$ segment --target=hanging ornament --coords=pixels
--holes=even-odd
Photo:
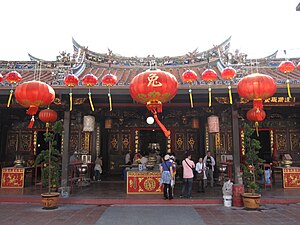
[[[88,97],[89,95],[89,100],[92,111],[94,111],[94,107],[93,105],[90,87],[91,87],[97,84],[98,80],[98,79],[95,75],[91,74],[87,74],[83,77],[82,82],[82,83],[88,87],[89,88]]]
[[[197,74],[192,70],[187,70],[182,74],[182,78],[183,82],[187,82],[189,87],[189,91],[190,103],[192,109],[193,107],[193,100],[192,93],[191,84],[195,81],[197,80]]]
[[[290,61],[283,61],[283,63],[282,61],[278,67],[278,70],[283,73],[287,74],[287,81],[286,79],[287,87],[288,95],[291,99],[292,97],[290,89],[290,86],[289,75],[293,70],[294,72],[295,67],[294,63]]]
[[[9,96],[8,100],[7,107],[10,107],[10,105],[13,93],[13,85],[22,81],[22,77],[17,71],[13,71],[6,74],[6,81],[10,83],[12,87],[11,87]]]
[[[226,67],[226,69],[225,67],[221,73],[221,77],[225,80],[228,80],[229,82],[228,90],[229,94],[229,100],[231,105],[232,103],[232,94],[230,82],[236,75],[236,72],[234,68],[230,67]]]
[[[297,68],[300,72],[300,61],[297,65]]]
[[[211,87],[211,83],[217,79],[217,74],[214,70],[210,69],[206,69],[202,74],[201,77],[203,78],[201,79],[207,82],[209,86],[208,90],[209,100],[209,107],[211,107],[212,100]]]
[[[132,79],[130,85],[130,93],[132,98],[139,103],[146,104],[147,109],[153,113],[155,121],[160,127],[164,133],[166,137],[170,137],[170,131],[166,129],[166,128],[159,120],[157,114],[158,113],[162,112],[162,104],[169,101],[176,95],[178,88],[178,83],[176,77],[170,73],[164,71],[158,70],[148,70],[139,74]]]
[[[266,115],[265,111],[261,108],[253,108],[249,110],[246,115],[248,120],[256,123],[255,124],[255,125],[257,136],[259,136],[258,128],[259,126],[259,122],[263,121],[265,119]]]
[[[47,84],[43,82],[39,81],[28,81],[18,85],[15,91],[15,96],[19,104],[27,108],[26,114],[30,115],[32,116],[30,124],[29,123],[28,128],[32,128],[34,123],[34,116],[37,112],[39,107],[44,107],[49,105],[54,101],[55,97],[55,92],[53,88]]]
[[[48,133],[48,130],[51,122],[55,122],[57,119],[57,112],[51,109],[48,108],[40,111],[38,116],[41,121],[46,123],[46,133]]]
[[[3,80],[3,77],[1,73],[0,74],[0,82],[4,81]]]
[[[73,74],[68,74],[64,79],[64,84],[70,88],[69,94],[70,102],[70,111],[72,111],[72,107],[73,103],[72,98],[72,88],[75,88],[73,87],[78,86],[79,81],[78,77]]]
[[[107,75],[103,76],[102,80],[101,80],[103,84],[107,86],[109,88],[108,95],[109,103],[110,111],[112,111],[112,99],[110,91],[110,87],[116,84],[117,82],[117,77],[115,75],[111,74],[105,74]]]

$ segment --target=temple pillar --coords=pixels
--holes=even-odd
[[[63,149],[62,160],[62,166],[61,183],[61,187],[67,187],[68,185],[68,173],[69,163],[69,159],[70,133],[71,115],[70,111],[65,111],[64,114],[64,120],[63,124],[64,132]]]

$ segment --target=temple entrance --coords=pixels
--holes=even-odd
[[[265,160],[266,163],[271,163],[272,161],[272,156],[271,141],[271,136],[270,134],[271,130],[259,130],[259,136],[257,136],[256,132],[253,133],[252,138],[254,138],[260,141],[261,148],[259,151],[259,157]]]
[[[141,129],[139,133],[140,135],[139,139],[140,147],[141,154],[145,154],[159,152],[160,154],[164,154],[166,152],[167,148],[166,143],[167,143],[166,138],[161,130],[162,129],[155,128],[157,129]]]

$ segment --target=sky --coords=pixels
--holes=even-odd
[[[109,47],[114,53],[126,56],[135,56],[144,57],[148,55],[154,55],[158,57],[183,55],[196,49],[201,52],[221,43],[231,36],[231,44],[230,51],[234,52],[237,48],[240,52],[246,53],[249,58],[259,58],[267,56],[278,50],[278,57],[300,57],[300,34],[299,30],[300,12],[295,10],[300,0],[205,0],[101,0],[43,0],[12,0],[1,2],[1,9],[0,18],[1,24],[0,47],[0,60],[29,60],[27,53],[45,60],[55,60],[60,51],[72,52],[72,37],[80,44],[87,47],[94,52],[107,53]]]

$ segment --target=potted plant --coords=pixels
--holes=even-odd
[[[39,164],[43,165],[42,170],[42,182],[43,186],[47,186],[48,192],[42,194],[42,201],[45,209],[52,209],[57,208],[57,205],[59,194],[60,193],[56,192],[59,185],[61,168],[60,170],[60,153],[57,149],[57,144],[56,137],[62,133],[63,128],[61,120],[54,123],[52,128],[52,132],[46,132],[44,135],[44,140],[48,145],[48,149],[41,151],[37,157],[35,161],[35,165]]]
[[[258,193],[260,188],[259,183],[258,185],[257,178],[263,174],[262,164],[265,161],[258,156],[259,151],[257,151],[261,148],[260,141],[252,137],[254,130],[249,125],[245,123],[244,126],[244,139],[245,155],[243,163],[242,162],[243,181],[246,192],[242,194],[244,205],[247,208],[253,208],[251,209],[259,208],[261,195]]]

